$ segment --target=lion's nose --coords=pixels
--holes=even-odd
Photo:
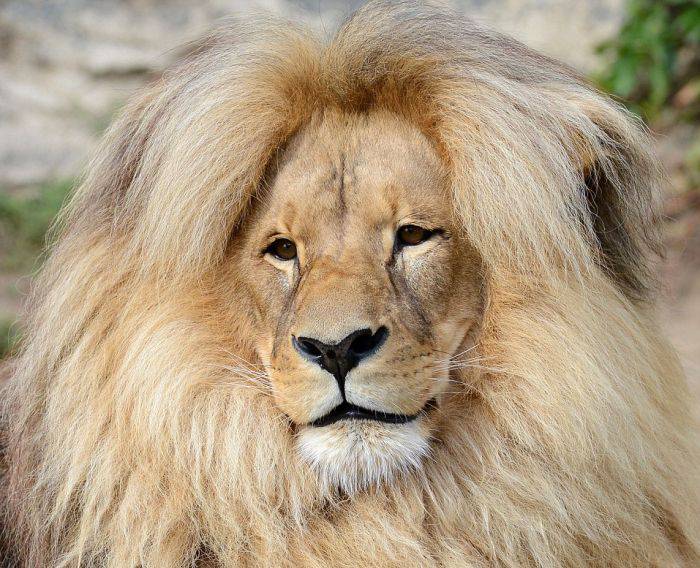
[[[309,337],[298,337],[292,336],[293,345],[300,354],[307,359],[316,363],[334,376],[338,383],[343,393],[346,374],[363,360],[378,351],[388,336],[388,331],[386,327],[382,326],[374,333],[367,328],[354,331],[338,343],[331,344]]]

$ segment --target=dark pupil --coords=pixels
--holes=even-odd
[[[289,260],[293,259],[296,255],[296,248],[294,244],[290,241],[286,239],[280,239],[273,243],[272,250],[273,254],[280,258],[284,260]]]
[[[416,245],[424,241],[427,235],[427,231],[420,227],[412,225],[408,225],[400,228],[399,235],[400,240],[403,244],[410,245]]]

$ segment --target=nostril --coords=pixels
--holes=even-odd
[[[322,352],[316,346],[311,343],[307,341],[301,341],[302,345],[305,351],[309,354],[313,356],[321,356]]]
[[[294,341],[299,350],[305,354],[314,357],[320,357],[324,354],[322,352],[313,342],[303,338],[294,338]]]
[[[361,356],[366,355],[375,350],[384,342],[388,334],[388,331],[386,327],[382,326],[373,334],[370,329],[360,331],[352,341],[349,347],[349,351]]]
[[[350,351],[355,352],[353,353],[361,354],[371,350],[374,346],[374,336],[369,328],[368,330],[364,330],[358,335],[354,338],[349,347]]]

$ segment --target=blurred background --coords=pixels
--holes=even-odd
[[[22,336],[21,305],[29,290],[31,276],[40,269],[46,230],[80,175],[98,139],[116,111],[136,88],[158,77],[165,67],[183,53],[180,45],[201,35],[220,17],[252,10],[270,11],[306,21],[321,30],[332,30],[336,22],[364,2],[357,0],[190,0],[0,0],[0,359],[9,356]],[[700,0],[454,0],[446,3],[484,24],[513,35],[531,47],[565,61],[587,74],[595,84],[619,98],[648,122],[667,173],[663,227],[668,253],[659,269],[662,285],[661,319],[683,360],[696,401],[700,401]]]

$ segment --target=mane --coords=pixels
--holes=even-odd
[[[369,565],[464,563],[468,557],[497,565],[693,565],[700,562],[696,453],[682,370],[655,325],[651,259],[657,249],[658,169],[642,126],[618,105],[596,91],[569,68],[449,12],[402,2],[370,2],[326,40],[276,18],[230,20],[198,44],[186,60],[134,97],[109,130],[63,218],[58,237],[30,301],[27,334],[3,395],[5,547],[23,554],[20,565],[187,566],[210,558],[231,564],[322,565],[330,556]],[[288,426],[271,400],[244,330],[221,318],[214,279],[272,159],[316,111],[331,107],[355,114],[384,109],[408,119],[433,140],[449,168],[456,213],[484,263],[489,298],[478,353],[485,366],[470,372],[462,397],[450,403],[439,446],[421,470],[349,500],[320,486],[296,456]]]

